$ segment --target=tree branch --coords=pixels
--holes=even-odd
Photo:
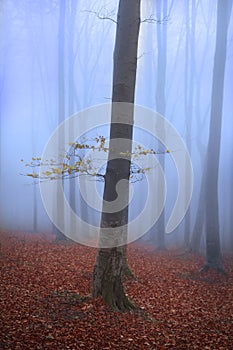
[[[109,20],[116,24],[117,24],[117,21],[112,18],[108,16],[101,16],[99,12],[89,10],[85,10],[81,12],[89,12],[87,13],[95,14],[97,17],[98,18],[102,20]]]
[[[142,22],[140,23],[145,23],[154,24],[154,23],[161,24],[165,24],[163,23],[168,22],[169,18],[169,16],[166,16],[162,19],[156,19],[152,14],[150,17],[140,21]]]

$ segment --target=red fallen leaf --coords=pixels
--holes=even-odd
[[[96,249],[73,244],[69,246],[56,245],[50,237],[47,241],[45,236],[35,234],[31,235],[22,234],[11,239],[5,232],[1,236],[2,244],[0,262],[1,297],[0,302],[0,348],[15,349],[30,349],[55,349],[59,350],[70,349],[174,349],[230,349],[233,342],[232,328],[233,324],[232,306],[233,302],[233,264],[229,257],[224,258],[224,265],[228,273],[228,278],[217,274],[213,271],[200,275],[196,273],[202,265],[202,259],[191,255],[181,259],[171,252],[163,253],[154,253],[152,249],[135,243],[128,246],[128,257],[129,263],[138,280],[129,279],[125,283],[126,294],[143,309],[130,313],[116,313],[109,309],[99,298],[84,300],[76,296],[87,296],[91,291],[91,273],[95,259]]]
[[[84,310],[87,310],[92,308],[93,307],[91,303],[90,305],[85,305],[80,309]]]

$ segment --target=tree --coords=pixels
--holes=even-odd
[[[197,207],[197,212],[195,221],[193,231],[189,245],[189,249],[187,249],[191,252],[198,253],[200,248],[200,244],[203,230],[205,223],[205,190],[206,170],[206,159],[203,164],[203,171],[201,179],[200,191],[199,196]]]
[[[165,114],[166,106],[165,87],[166,89],[166,74],[167,52],[167,26],[165,22],[164,22],[167,17],[167,0],[160,1],[156,1],[156,15],[158,23],[157,30],[157,45],[158,49],[157,60],[157,73],[156,94],[155,98],[156,102],[156,111],[163,115]],[[165,250],[165,211],[163,210],[158,220],[153,229],[153,239],[157,244],[157,250]],[[161,167],[165,170],[165,160],[163,157],[160,162]],[[161,129],[161,133],[165,133],[165,128]],[[157,179],[154,180],[157,181]]]
[[[193,110],[194,88],[194,74],[191,73],[195,70],[195,31],[196,17],[195,0],[191,0],[191,7],[189,2],[186,3],[186,14],[187,18],[186,25],[186,34],[185,57],[185,107],[187,138],[186,136],[187,141],[187,145],[190,153],[191,149],[191,132],[193,124]],[[185,223],[184,244],[186,248],[189,245],[190,235],[190,219],[191,214],[189,209],[185,217]],[[191,20],[191,26],[189,25]]]
[[[74,48],[74,42],[75,24],[75,20],[77,8],[77,2],[76,0],[71,2],[69,10],[69,22],[68,51],[69,56],[68,69],[68,108],[69,116],[73,114],[74,112],[75,91],[74,76],[74,65],[75,61]],[[76,210],[76,188],[75,179],[71,178],[69,182],[69,199],[71,207],[75,212]],[[74,138],[73,131],[72,129],[69,129],[70,140]],[[72,225],[72,230],[75,230],[75,227],[73,227],[73,222],[74,221],[70,220],[70,224]]]
[[[197,210],[188,250],[195,253],[199,253],[200,249],[202,234],[205,230],[205,208],[206,210],[205,201],[205,191],[206,169],[206,165],[207,159],[206,152],[207,152],[205,143],[203,139],[203,135],[205,131],[205,125],[207,122],[206,114],[208,116],[210,108],[210,103],[208,103],[205,111],[201,113],[201,89],[196,87],[195,92],[195,99],[194,103],[195,107],[195,120],[198,126],[198,131],[195,137],[197,141],[196,146],[198,150],[200,161],[201,176],[199,194],[197,205]],[[205,61],[209,43],[211,39],[211,28],[209,25],[209,18],[205,22],[206,26],[205,27],[206,36],[205,43],[203,50],[203,54],[199,70],[198,71],[197,66],[198,65],[194,64],[195,75],[194,73],[195,86],[202,86],[202,80],[204,76],[204,72],[206,65]],[[209,16],[211,16],[211,10],[209,7]],[[195,18],[196,16],[196,10],[195,12]],[[195,23],[192,21],[193,25]]]
[[[136,78],[138,40],[140,24],[140,0],[120,0],[118,11],[114,58],[113,86],[112,97],[112,110],[110,134],[110,149],[105,178],[105,182],[103,199],[110,202],[116,198],[116,184],[123,179],[129,180],[130,172],[130,159],[112,159],[111,143],[114,143],[114,139],[122,138],[131,141],[133,132],[133,108]],[[123,250],[122,246],[108,248],[99,248],[97,254],[93,275],[93,287],[92,294],[94,297],[99,296],[113,308],[119,310],[126,310],[132,308],[133,306],[126,296],[124,292],[122,280],[122,274]],[[114,239],[121,240],[126,243],[123,230],[120,228],[128,223],[128,205],[121,212],[107,213],[103,203],[103,210],[101,220],[101,228],[111,228],[115,227],[115,235]],[[125,123],[118,123],[119,114],[119,102],[126,102],[133,105],[127,111]],[[126,191],[127,198],[129,189],[127,186]],[[103,238],[100,229],[100,240]],[[127,146],[130,147],[130,142]]]
[[[228,228],[229,232],[229,246],[231,251],[233,251],[233,236],[232,232],[233,222],[232,210],[231,212],[233,205],[233,186],[231,186],[230,198],[230,203],[231,203],[229,207],[228,213],[230,220]],[[231,168],[231,175],[233,179],[233,168]]]
[[[219,223],[218,190],[219,163],[222,119],[223,96],[224,86],[224,79],[227,44],[227,34],[232,4],[232,0],[226,0],[225,2],[218,0],[217,15],[217,24],[216,43],[214,60],[211,105],[211,111],[209,131],[209,138],[207,152],[208,156],[207,160],[206,181],[206,246],[206,260],[204,269],[214,268],[220,271],[223,271],[220,246]]]
[[[156,152],[152,150],[145,150],[140,147],[136,148],[137,155],[132,150],[134,104],[137,64],[137,53],[140,22],[140,0],[120,0],[119,4],[116,37],[115,43],[113,80],[112,103],[109,147],[105,148],[105,139],[102,135],[96,139],[97,146],[76,142],[71,142],[71,152],[78,157],[78,161],[69,165],[70,153],[61,157],[58,152],[55,158],[42,164],[41,158],[33,158],[29,166],[46,166],[47,170],[49,165],[51,169],[41,173],[42,177],[34,172],[26,175],[36,178],[55,180],[59,178],[63,179],[82,174],[104,177],[104,190],[99,245],[93,275],[92,293],[93,297],[101,296],[105,302],[114,309],[122,311],[135,307],[128,299],[124,292],[122,279],[125,272],[128,216],[129,188],[129,180],[134,173],[138,175],[149,169],[134,169],[134,165],[131,161],[132,154],[136,156],[149,154],[170,153],[170,151],[162,152]],[[98,174],[87,159],[82,158],[76,151],[94,150],[99,148],[108,151],[108,159],[105,174]],[[124,185],[121,199],[125,205],[119,211],[108,212],[107,208],[117,197],[117,185]]]
[[[65,82],[64,59],[65,35],[65,20],[66,6],[65,2],[61,1],[59,5],[59,12],[58,35],[58,119],[59,125],[64,120],[65,112]],[[59,203],[58,198],[54,204],[54,210],[56,210],[59,216],[62,217],[64,216],[64,210],[63,203]],[[56,240],[59,241],[67,240],[67,237],[59,230],[55,227],[53,227],[54,231],[56,235]],[[61,139],[58,139],[58,151],[62,142],[62,136]]]
[[[37,232],[38,230],[38,224],[37,201],[37,189],[34,182],[33,191],[33,205],[32,203],[33,211],[33,232]],[[33,153],[35,150],[35,145],[34,140],[35,136],[34,123],[33,124],[34,120],[32,117],[31,133],[32,137],[32,147]],[[33,95],[31,98],[32,102],[33,100]]]

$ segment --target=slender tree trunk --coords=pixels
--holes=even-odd
[[[163,115],[165,114],[166,106],[165,94],[166,74],[167,50],[167,24],[163,22],[157,25],[157,43],[158,47],[157,66],[157,73],[156,96],[156,111]],[[156,236],[155,239],[158,250],[165,250],[165,211],[163,210],[155,226],[155,232]],[[167,16],[167,0],[160,0],[156,2],[156,9],[157,19],[161,21]],[[165,170],[165,159],[161,157],[160,163],[161,167]],[[165,133],[165,128],[161,132]]]
[[[223,271],[220,246],[219,221],[218,194],[218,185],[219,165],[220,149],[221,133],[224,80],[227,45],[227,33],[229,20],[232,4],[232,0],[225,0],[227,1],[218,0],[217,17],[217,29],[213,74],[212,93],[211,104],[211,115],[209,133],[209,139],[207,152],[208,156],[207,159],[206,194],[206,260],[204,269],[207,269],[211,267]]]
[[[200,249],[200,244],[203,231],[205,224],[206,215],[205,198],[205,194],[206,174],[206,156],[205,158],[201,182],[199,197],[197,208],[197,212],[194,226],[191,238],[189,245],[189,251],[191,251],[195,253],[198,253]]]
[[[187,5],[187,14],[186,19],[187,17],[186,34],[186,55],[185,74],[186,78],[185,87],[185,103],[186,125],[186,132],[187,130],[186,141],[190,153],[191,151],[191,134],[193,118],[193,111],[194,89],[194,76],[193,72],[195,71],[195,54],[194,50],[195,46],[195,26],[196,20],[195,1],[193,0],[191,2],[187,2],[186,7]],[[190,239],[190,231],[191,211],[190,207],[185,216],[184,246],[188,247]],[[191,29],[190,26],[190,19],[191,21]],[[186,162],[186,169],[188,165]],[[191,11],[191,16],[189,15]]]
[[[65,1],[60,1],[59,6],[60,6],[59,11],[58,37],[58,120],[59,124],[64,121],[65,115],[65,80],[64,76],[65,76],[64,70],[65,40],[65,13],[66,5]],[[63,201],[57,197],[55,205],[55,210],[57,211],[57,215],[64,220],[64,210]],[[60,241],[67,240],[67,238],[61,231],[54,227],[54,231],[56,235],[56,241]],[[63,143],[63,136],[59,132],[58,147],[58,157],[59,159],[59,154],[61,150],[59,151],[60,147]]]
[[[70,117],[74,112],[74,88],[75,90],[74,81],[74,62],[75,58],[74,53],[74,42],[75,22],[77,6],[77,0],[73,0],[70,5],[69,24],[68,50],[69,54],[68,73],[68,89],[69,93],[68,100],[68,111]],[[76,212],[76,180],[73,178],[69,178],[69,201],[70,205],[74,212]],[[72,127],[69,130],[69,140],[74,141],[75,136]],[[70,216],[70,230],[75,233],[75,225],[73,221]],[[73,166],[75,162],[72,158],[73,163],[70,165]]]
[[[229,217],[230,219],[228,223],[229,239],[229,243],[230,251],[233,252],[233,218],[232,214],[233,202],[233,184],[231,184],[230,196],[229,207]],[[232,179],[233,177],[233,169],[231,169]]]
[[[38,232],[38,225],[37,208],[37,190],[35,181],[34,180],[33,196],[33,231],[34,233]]]
[[[233,185],[231,182],[230,189],[230,197],[228,207],[228,214],[227,227],[227,231],[229,239],[229,249],[233,254],[233,217],[232,213],[233,203]],[[231,170],[230,169],[231,179],[233,179],[233,168],[231,164]],[[231,163],[232,165],[233,163],[233,155],[231,152]],[[232,134],[233,136],[233,133]]]
[[[36,183],[37,183],[36,179],[34,179],[33,190],[33,202],[32,206],[33,210],[33,216],[32,221],[33,221],[32,225],[32,229],[34,233],[38,232],[38,226],[37,199],[37,188]],[[36,147],[35,142],[36,136],[36,132],[34,124],[34,118],[32,118],[31,123],[31,137],[32,149],[34,155],[36,152]],[[33,116],[33,109],[34,95],[32,90],[31,102],[32,100],[31,110]],[[32,80],[32,87],[33,85],[33,78]]]
[[[118,182],[124,179],[129,181],[130,171],[130,157],[127,159],[118,158],[112,159],[117,151],[126,151],[119,142],[114,142],[114,139],[126,139],[129,152],[131,148],[133,129],[133,114],[137,64],[137,56],[138,40],[140,24],[140,0],[119,0],[116,37],[114,56],[114,71],[113,75],[112,110],[110,134],[110,146],[109,157],[105,177],[105,183],[103,199],[110,202],[116,199],[116,186]],[[110,248],[99,248],[96,259],[93,275],[93,297],[100,296],[113,308],[117,310],[126,310],[132,308],[133,306],[125,295],[122,280],[124,247],[120,246]],[[117,212],[111,213],[106,212],[105,207],[103,203],[103,210],[101,220],[101,228],[115,228],[115,233],[113,239],[117,240],[117,244],[126,243],[127,233],[121,228],[128,223],[128,205],[122,210]],[[124,123],[117,123],[119,116],[122,111],[122,107],[125,118]],[[119,108],[119,102],[126,102],[132,104],[125,110],[124,106]],[[106,237],[100,229],[100,244],[106,239],[110,239],[110,237]],[[124,194],[126,200],[128,199],[129,185],[126,185]],[[112,151],[112,145],[116,149]]]

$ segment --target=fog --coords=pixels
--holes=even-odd
[[[118,1],[92,0],[67,1],[55,0],[36,1],[26,0],[17,1],[5,0],[0,3],[0,161],[0,228],[16,231],[50,233],[54,229],[42,203],[38,181],[25,175],[31,170],[24,166],[34,157],[40,157],[49,138],[60,122],[79,112],[91,107],[110,102],[112,89],[113,56],[116,27],[116,16]],[[217,27],[217,0],[164,1],[142,0],[142,21],[140,31],[136,92],[136,104],[149,108],[162,114],[177,130],[185,142],[191,157],[194,178],[193,193],[189,209],[179,226],[170,234],[165,234],[165,242],[168,247],[178,247],[191,240],[198,211],[205,211],[206,192],[202,190],[203,198],[199,200],[203,173],[206,161],[210,155],[208,148],[214,63]],[[223,249],[233,251],[232,219],[233,179],[233,130],[232,91],[233,69],[233,34],[232,15],[229,15],[223,96],[222,122],[218,185],[218,198],[221,245]],[[166,202],[163,213],[166,224],[174,207],[178,189],[177,169],[170,155],[164,152],[164,146],[155,138],[135,127],[134,140],[147,148],[162,151],[161,155],[156,156],[158,161],[163,163],[167,186]],[[145,176],[133,182],[134,196],[130,205],[130,220],[138,215],[146,202],[148,185]],[[73,205],[85,221],[98,225],[100,214],[86,205],[77,189]],[[85,137],[89,138],[104,134],[108,138],[107,127],[101,127],[90,131]],[[154,227],[142,237],[142,241],[157,243],[157,238],[151,239],[158,228]],[[205,246],[204,232],[205,218],[204,212],[201,224],[202,231],[201,248]],[[98,181],[97,185],[100,195],[103,189],[103,181]],[[151,216],[156,205],[156,192],[155,199],[151,204]],[[69,201],[69,185],[65,183],[65,190]],[[73,183],[78,188],[78,178]]]

